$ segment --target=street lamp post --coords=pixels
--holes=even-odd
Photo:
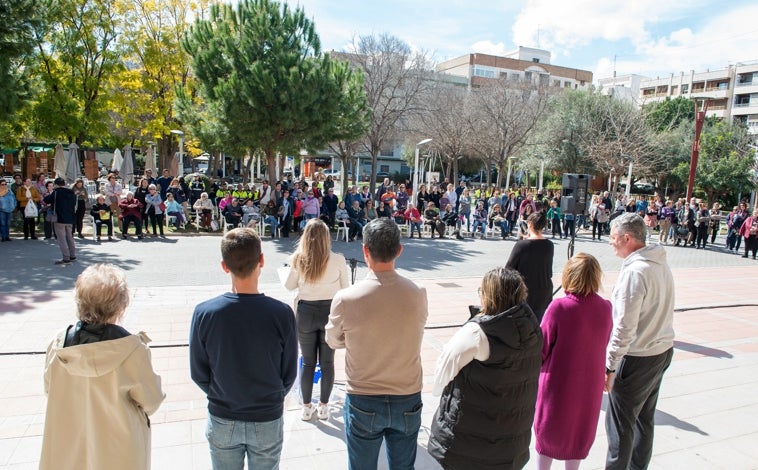
[[[506,182],[506,191],[510,191],[510,182],[512,167],[512,160],[516,158],[512,156],[508,158],[508,166]]]
[[[632,173],[633,161],[632,163],[631,157],[629,157],[630,161],[629,160],[628,175],[628,179],[625,196],[627,201],[629,201],[632,182]]]
[[[181,168],[177,170],[178,172],[177,176],[183,173],[184,164],[183,161],[183,141],[184,131],[174,129],[169,132],[179,136],[179,163]]]
[[[417,206],[418,191],[419,177],[418,179],[419,165],[419,158],[420,146],[427,144],[433,140],[431,138],[427,138],[417,143],[415,147],[414,172],[413,179],[413,202],[414,206]]]

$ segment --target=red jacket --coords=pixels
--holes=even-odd
[[[123,199],[119,204],[121,211],[119,218],[122,219],[126,216],[130,215],[134,216],[139,220],[141,220],[141,209],[142,205],[138,199],[134,198],[130,200],[128,199]]]
[[[757,219],[751,216],[746,219],[742,225],[739,230],[739,235],[744,237],[746,238],[750,236],[750,230],[752,226],[754,221]]]

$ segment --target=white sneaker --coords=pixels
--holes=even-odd
[[[320,420],[328,420],[329,418],[329,413],[328,404],[320,403],[320,401],[317,407],[317,418]]]
[[[309,421],[311,418],[316,408],[311,405],[312,406],[303,406],[302,417],[300,418],[304,421]]]

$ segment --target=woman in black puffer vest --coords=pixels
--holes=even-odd
[[[542,336],[538,320],[526,302],[527,291],[519,272],[506,268],[497,268],[484,275],[480,292],[482,310],[462,327],[446,345],[437,366],[434,395],[442,394],[439,407],[432,422],[428,451],[445,469],[521,469],[529,459],[529,450],[541,362]]]

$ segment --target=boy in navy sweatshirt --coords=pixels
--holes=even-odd
[[[294,313],[289,306],[258,292],[258,282],[264,261],[259,235],[249,227],[230,230],[222,239],[222,269],[231,275],[232,288],[230,292],[201,303],[195,308],[190,329],[190,366],[192,380],[207,394],[209,414],[207,432],[213,468],[243,468],[246,453],[249,468],[277,468],[283,444],[283,402],[297,376],[297,331]]]

